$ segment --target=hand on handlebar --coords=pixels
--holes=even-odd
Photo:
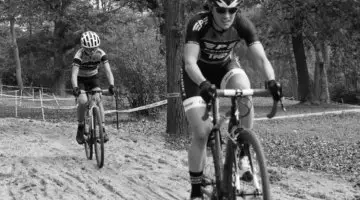
[[[81,92],[79,87],[74,87],[73,90],[73,94],[76,98],[77,97],[79,96]]]
[[[282,90],[282,86],[281,86],[280,82],[278,82],[274,80],[271,80],[267,82],[267,88],[270,92],[275,102],[276,101],[280,101],[283,96]]]
[[[112,95],[114,95],[115,94],[115,90],[114,85],[110,85],[108,89],[109,93]]]
[[[214,98],[216,91],[216,87],[215,85],[210,83],[210,82],[206,80],[207,81],[203,81],[200,85],[199,87],[200,89],[200,95],[204,100],[207,103],[205,104],[209,104],[210,101]]]

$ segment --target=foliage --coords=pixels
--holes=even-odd
[[[164,57],[160,53],[160,36],[157,28],[153,26],[148,26],[144,23],[145,17],[133,21],[129,21],[125,24],[120,24],[112,29],[106,37],[106,41],[111,62],[116,79],[116,84],[122,87],[124,87],[128,94],[127,97],[132,108],[152,103],[161,99],[164,99],[166,88],[166,71]],[[136,18],[132,11],[124,9],[122,14],[118,14],[117,18],[124,18],[124,16],[131,18]],[[143,111],[143,114],[151,114],[151,111]]]
[[[358,119],[360,114],[356,113],[346,113],[348,114],[315,116],[292,118],[288,118],[275,120],[255,121],[253,130],[259,137],[263,145],[267,160],[269,166],[287,168],[293,168],[305,171],[320,171],[345,177],[349,181],[360,184],[360,164],[358,161],[360,138],[358,133],[359,127]],[[334,104],[323,106],[318,106],[300,105],[296,104],[286,106],[288,111],[285,115],[293,115],[309,113],[330,111],[342,109],[350,109],[351,107],[344,105]],[[166,138],[168,148],[176,150],[187,150],[191,140],[191,138],[187,136],[176,137],[168,135]],[[262,102],[255,103],[255,114],[259,117],[265,117],[270,109],[271,102]],[[226,126],[220,130],[223,132],[227,131]],[[283,115],[283,113],[278,113],[278,115]]]
[[[307,52],[311,53],[317,43],[324,42],[329,42],[332,50],[330,55],[331,65],[329,72],[330,92],[335,84],[345,84],[341,82],[334,82],[333,78],[339,76],[335,73],[344,73],[346,77],[350,76],[358,71],[358,65],[359,59],[358,54],[359,36],[359,23],[357,19],[359,18],[360,4],[358,1],[350,0],[343,1],[335,0],[330,1],[324,0],[319,1],[307,0],[303,1],[297,0],[293,1],[287,0],[281,0],[277,1],[267,1],[257,5],[246,11],[255,23],[260,33],[261,40],[264,45],[268,55],[274,66],[276,72],[283,71],[282,82],[290,82],[289,71],[291,63],[294,63],[292,54],[291,38],[294,34],[301,33],[305,39],[305,47]],[[351,86],[351,88],[356,87],[356,81],[354,81],[355,86]],[[309,62],[310,58],[307,58],[309,64],[315,64]],[[310,65],[310,69],[314,69],[314,67]],[[309,70],[310,75],[314,73]]]

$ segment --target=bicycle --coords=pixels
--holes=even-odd
[[[93,146],[95,150],[95,155],[98,168],[102,168],[104,164],[104,137],[103,132],[104,128],[102,125],[102,113],[99,107],[100,101],[96,101],[95,94],[99,93],[100,96],[103,95],[111,96],[108,90],[93,90],[89,91],[81,91],[81,93],[86,93],[88,101],[86,106],[85,117],[85,130],[84,134],[85,140],[84,146],[87,159],[92,160],[93,152]]]
[[[245,90],[235,89],[217,89],[215,96],[207,106],[206,112],[202,119],[205,120],[210,117],[212,111],[212,119],[213,127],[210,133],[207,146],[211,153],[213,164],[204,169],[204,175],[208,177],[213,177],[209,180],[203,181],[203,193],[213,200],[220,200],[225,199],[234,200],[238,197],[245,199],[252,196],[252,199],[259,199],[270,200],[270,190],[268,174],[266,168],[266,160],[261,143],[255,134],[251,131],[243,128],[239,128],[240,121],[240,117],[246,116],[246,114],[241,116],[238,109],[238,98],[248,96],[269,94],[268,89],[249,89]],[[220,117],[219,110],[219,97],[231,98],[231,109],[222,117]],[[250,173],[245,173],[241,176],[239,167],[241,159],[245,159],[247,156],[250,167]],[[227,132],[224,140],[220,132],[220,127],[229,119]],[[271,112],[266,116],[269,118],[275,117],[278,102],[274,101]],[[282,101],[280,100],[282,108],[285,111]],[[212,189],[208,190],[209,184]],[[227,146],[224,150],[222,146]],[[223,156],[223,151],[225,151],[225,156]]]

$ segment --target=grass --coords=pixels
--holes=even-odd
[[[254,131],[259,137],[263,145],[269,166],[288,168],[293,168],[306,171],[319,171],[343,177],[354,184],[354,187],[360,188],[360,113],[346,113],[336,115],[332,114],[294,118],[289,118],[259,121],[254,121]],[[295,101],[285,100],[284,104],[287,110],[286,112],[278,111],[277,116],[288,116],[301,114],[345,110],[356,108],[360,110],[360,106],[333,103],[315,106],[316,105],[300,104]],[[265,117],[270,110],[272,101],[267,98],[254,98],[255,114],[255,118]],[[167,136],[168,148],[175,149],[187,149],[190,142],[189,136],[174,137]],[[228,103],[222,103],[222,111],[226,111],[229,105]],[[222,131],[226,131],[226,127],[223,127]]]

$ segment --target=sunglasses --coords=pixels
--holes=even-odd
[[[238,8],[234,7],[230,8],[216,7],[215,9],[217,13],[222,14],[226,14],[224,13],[229,12],[229,14],[233,14],[237,12],[238,10]]]

